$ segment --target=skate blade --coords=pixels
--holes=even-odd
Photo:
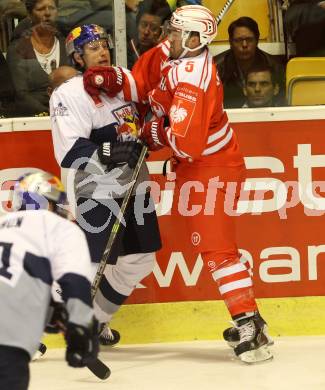
[[[234,349],[238,346],[239,342],[233,342],[227,341],[227,344],[229,348]],[[267,338],[268,342],[267,341],[267,346],[273,346],[274,344],[274,340],[267,334],[265,334]]]
[[[47,349],[46,345],[42,343],[40,343],[39,348],[35,353],[32,358],[31,361],[35,361],[38,360],[46,353]]]
[[[36,351],[31,360],[34,361],[36,361],[40,359],[44,354],[39,351]]]
[[[273,359],[273,355],[266,345],[262,345],[259,349],[249,351],[242,353],[239,357],[241,361],[247,364],[253,364]]]

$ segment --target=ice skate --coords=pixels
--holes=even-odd
[[[240,338],[238,329],[234,323],[233,322],[231,323],[235,326],[228,328],[224,330],[223,335],[224,340],[228,343],[229,347],[234,348],[238,345]],[[259,313],[258,313],[254,316],[254,320],[263,328],[262,330],[265,336],[267,337],[268,341],[267,345],[269,346],[274,345],[274,341],[271,337],[268,332],[268,328],[267,324],[263,318],[261,317]]]
[[[234,349],[235,354],[241,359],[244,363],[251,364],[268,360],[274,358],[268,347],[268,339],[263,330],[264,326],[262,326],[252,317],[238,321],[236,325],[239,335],[239,341],[237,345]]]
[[[117,330],[111,329],[108,325],[104,324],[103,323],[102,329],[99,335],[99,342],[101,345],[108,346],[113,346],[117,344],[120,340],[120,334]]]
[[[40,359],[46,352],[47,348],[45,344],[41,343],[40,342],[38,350],[35,353],[32,358],[32,361],[35,361]]]

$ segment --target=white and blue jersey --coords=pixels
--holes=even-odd
[[[133,171],[126,163],[118,168],[107,173],[106,167],[99,162],[97,151],[98,146],[105,142],[117,142],[117,127],[138,115],[133,103],[124,101],[121,94],[111,99],[104,92],[100,95],[103,105],[98,108],[83,87],[83,75],[77,75],[64,83],[53,92],[50,101],[50,109],[53,141],[56,160],[62,168],[76,168],[75,194],[77,198],[97,199],[112,198],[123,198],[130,182]],[[143,163],[135,188],[142,182],[149,179],[147,166]]]
[[[47,210],[32,211],[11,212],[0,218],[0,345],[15,347],[23,349],[31,356],[37,351],[46,323],[48,309],[51,297],[51,288],[54,281],[58,283],[62,291],[62,297],[65,302],[69,317],[69,321],[82,326],[88,326],[93,316],[93,312],[90,289],[92,272],[89,251],[84,234],[77,225]]]

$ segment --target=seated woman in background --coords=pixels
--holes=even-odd
[[[25,0],[25,6],[32,24],[32,27],[24,32],[19,38],[13,40],[8,47],[7,60],[12,76],[16,92],[16,108],[19,115],[26,116],[37,115],[44,112],[48,112],[49,97],[47,91],[49,85],[48,76],[55,68],[68,63],[67,57],[65,51],[64,38],[58,34],[55,24],[57,13],[58,0]]]

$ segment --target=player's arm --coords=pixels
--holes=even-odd
[[[134,79],[136,83],[138,97],[140,102],[148,102],[148,96],[151,91],[158,86],[162,76],[161,71],[162,63],[166,60],[168,56],[161,50],[161,45],[167,45],[163,43],[158,46],[152,48],[142,54],[137,60],[133,66],[131,72]],[[166,46],[165,51],[170,51]]]
[[[89,139],[93,127],[92,118],[96,113],[97,107],[88,99],[81,97],[68,95],[66,92],[62,92],[62,87],[53,92],[50,101],[51,120],[52,136],[53,140],[55,157],[60,166],[66,168],[73,168],[95,174],[102,174],[105,170],[109,170],[120,164],[127,164],[133,169],[140,154],[140,147],[135,141],[110,143],[106,142],[98,146]],[[116,131],[114,127],[112,131]]]
[[[160,102],[159,109],[164,116],[157,120],[146,123],[143,128],[141,137],[148,145],[150,149],[155,150],[165,146],[171,147],[176,155],[183,158],[196,158],[201,155],[205,145],[210,118],[210,113],[208,107],[204,107],[205,99],[203,90],[189,84],[183,83],[179,83],[173,94],[170,93],[171,98],[167,96],[169,90],[163,91],[157,90],[157,93],[153,93],[150,100],[153,105],[157,106],[157,102]]]
[[[83,74],[84,86],[86,91],[91,97],[97,106],[100,106],[102,102],[99,94],[104,93],[109,97],[119,96],[126,101],[131,101],[137,103],[141,101],[138,92],[136,80],[129,70],[121,67],[107,66],[97,66],[95,67],[91,67]]]
[[[53,278],[59,285],[62,292],[62,296],[67,312],[67,322],[63,324],[65,336],[67,344],[66,358],[70,366],[79,367],[84,366],[97,357],[98,351],[98,324],[94,317],[91,294],[91,264],[89,252],[85,237],[79,228],[71,222],[64,220],[59,220],[52,224],[51,228],[47,231],[49,237],[56,240],[49,243],[51,257],[51,269]]]
[[[71,167],[88,171],[92,166],[89,162],[94,155],[97,149],[97,145],[89,140],[92,127],[90,102],[84,100],[82,96],[79,97],[71,91],[66,89],[62,91],[62,88],[58,88],[53,93],[50,100],[50,108],[52,136],[55,156],[58,163],[61,167],[67,168]]]
[[[151,150],[165,145],[171,147],[176,155],[182,158],[195,159],[204,154],[207,144],[214,141],[208,139],[209,127],[220,128],[220,133],[228,129],[227,118],[224,114],[222,102],[223,97],[222,86],[219,81],[216,69],[211,60],[198,62],[190,59],[179,66],[170,69],[165,80],[161,81],[160,86],[150,93],[150,107],[159,119],[145,124],[142,130],[141,137]],[[216,132],[215,137],[223,135]]]

